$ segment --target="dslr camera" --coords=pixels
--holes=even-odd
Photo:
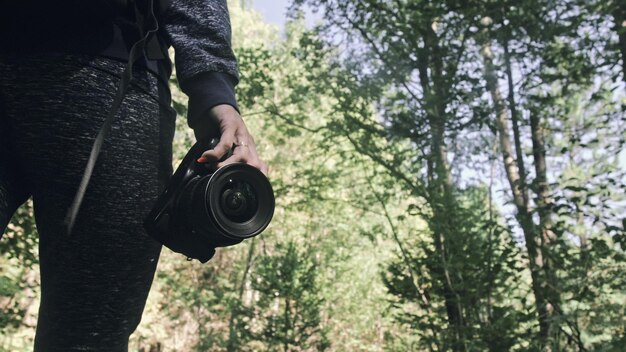
[[[204,264],[215,255],[215,248],[234,245],[259,234],[268,226],[273,215],[275,204],[274,194],[270,183],[263,173],[256,168],[244,163],[232,163],[213,171],[205,164],[196,161],[205,150],[213,149],[220,139],[214,138],[207,141],[199,141],[189,151],[173,175],[167,187],[159,197],[144,222],[148,234],[170,249],[186,256],[190,259],[197,259]]]

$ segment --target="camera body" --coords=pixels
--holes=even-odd
[[[205,150],[213,149],[220,140],[214,138],[207,141],[199,141],[189,151],[173,175],[167,187],[159,197],[144,222],[148,234],[173,251],[183,254],[189,258],[196,259],[204,263],[211,259],[215,253],[215,248],[234,245],[259,234],[267,227],[273,215],[275,203],[272,187],[265,175],[257,169],[245,163],[232,163],[213,171],[208,165],[196,161]]]

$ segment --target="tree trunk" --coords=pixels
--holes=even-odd
[[[542,243],[542,247],[543,255],[545,259],[544,268],[549,285],[546,286],[547,302],[557,315],[559,311],[560,296],[556,272],[553,259],[550,251],[554,246],[557,239],[553,230],[552,219],[552,201],[549,187],[547,179],[547,169],[545,147],[544,132],[538,113],[532,112],[530,117],[534,163],[536,175],[534,189],[537,196],[537,205],[540,222],[539,227]]]
[[[508,87],[508,105],[510,113],[512,125],[515,146],[517,166],[519,171],[519,186],[525,207],[528,208],[529,201],[528,198],[528,190],[526,182],[527,174],[525,168],[519,123],[519,118],[517,109],[517,105],[515,101],[514,86],[511,63],[511,59],[507,40],[504,40],[503,44],[506,72]]]
[[[251,267],[255,249],[255,237],[251,241],[248,253],[246,260],[246,264],[243,275],[240,287],[239,288],[239,304],[243,304],[243,296]],[[236,311],[231,310],[229,321],[229,336],[227,346],[227,351],[237,351],[239,344],[235,323],[236,323]]]
[[[518,165],[523,165],[523,160],[515,160],[513,149],[509,134],[508,117],[506,106],[498,85],[496,72],[493,63],[493,53],[491,47],[491,42],[488,36],[488,29],[483,31],[484,39],[480,52],[484,62],[484,76],[493,102],[495,113],[495,123],[506,174],[517,211],[516,216],[524,234],[527,249],[529,257],[529,264],[531,272],[532,284],[540,328],[539,340],[542,345],[546,347],[550,334],[553,311],[550,306],[546,294],[548,283],[544,270],[545,265],[539,237],[536,232],[536,227],[532,219],[532,215],[529,208],[527,191],[519,171]],[[491,19],[484,19],[488,24]]]
[[[429,200],[433,215],[429,222],[429,226],[432,230],[435,247],[440,260],[440,267],[432,268],[440,280],[449,324],[453,329],[455,336],[451,349],[455,351],[467,351],[466,344],[462,301],[460,295],[456,292],[449,266],[448,244],[455,235],[454,224],[454,188],[450,169],[447,158],[447,149],[445,139],[445,101],[441,92],[445,90],[443,86],[443,65],[436,35],[430,27],[423,29],[425,36],[425,48],[419,53],[418,70],[421,86],[424,93],[424,106],[426,110],[431,134],[431,150],[428,162]]]
[[[619,49],[621,54],[622,64],[622,79],[626,84],[626,5],[622,2],[616,1],[616,7],[613,13],[615,29],[618,35],[619,41]]]

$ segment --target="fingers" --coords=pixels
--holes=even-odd
[[[205,151],[201,156],[209,162],[217,162],[228,153],[236,142],[234,131],[225,130],[221,136],[219,142],[213,149]]]
[[[268,169],[267,165],[263,161],[259,159],[255,149],[254,144],[242,144],[235,147],[231,156],[223,161],[218,163],[217,166],[218,168],[229,164],[237,162],[241,162],[246,163],[261,170],[267,176]]]
[[[257,168],[267,176],[269,170],[267,164],[260,159],[256,150],[256,146],[251,136],[247,134],[240,134],[236,137],[231,134],[222,135],[218,144],[214,149],[205,151],[201,157],[205,160],[199,160],[199,161],[213,164],[218,168],[236,162],[243,162]],[[220,160],[232,149],[232,154],[227,158],[221,161]]]
[[[225,165],[236,162],[243,162],[257,168],[267,176],[268,172],[268,167],[259,157],[256,150],[256,146],[252,137],[249,133],[242,118],[236,110],[228,105],[221,105],[213,108],[210,113],[211,117],[219,124],[221,134],[219,142],[212,150],[208,150],[204,152],[198,162],[206,162],[215,165],[219,168]],[[224,160],[222,159],[232,150],[232,154]]]

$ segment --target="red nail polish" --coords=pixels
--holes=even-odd
[[[206,163],[208,161],[206,157],[203,156],[197,159],[198,164],[199,163]]]

